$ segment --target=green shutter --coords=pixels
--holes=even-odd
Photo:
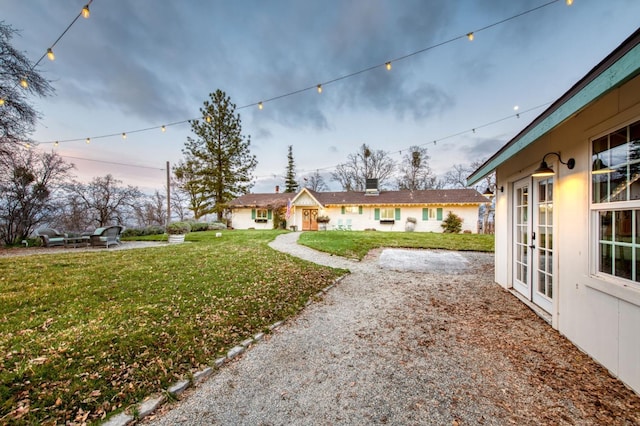
[[[422,220],[424,221],[428,220],[428,208],[423,208],[422,211]]]
[[[363,207],[361,206],[359,206],[358,211],[359,209],[359,214],[362,215],[363,213]]]
[[[272,219],[272,210],[268,210],[267,219],[270,220]]]
[[[256,217],[256,209],[252,209],[251,212],[251,219],[255,219]]]
[[[345,206],[342,206],[341,209],[341,214],[345,214]]]
[[[380,210],[379,208],[375,208],[374,211],[374,220],[380,220]]]
[[[441,208],[437,208],[437,220],[443,220],[443,209]]]
[[[401,210],[400,208],[396,208],[395,211],[395,220],[400,220],[401,218]]]

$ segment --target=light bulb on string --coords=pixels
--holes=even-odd
[[[207,123],[211,123],[212,119],[210,115],[207,115],[205,119]]]
[[[317,87],[317,91],[319,94],[322,93],[323,89],[321,84],[318,84]]]
[[[467,37],[469,41],[473,41],[475,37],[473,32],[471,32],[467,34]]]
[[[161,127],[161,131],[164,132],[166,132],[166,128],[165,125],[162,125]]]
[[[54,147],[57,147],[59,144],[59,142],[57,141],[54,142]]]
[[[387,70],[391,70],[392,66],[390,61],[388,62],[386,62],[385,65]]]
[[[90,140],[91,142],[90,138],[86,138],[85,142],[86,140],[86,144],[90,144]]]
[[[5,102],[6,101],[2,98],[0,98],[0,106],[3,106]]]
[[[126,133],[124,131],[122,134],[122,139],[126,139],[127,137]]]
[[[28,149],[32,148],[30,147],[32,146],[28,143],[25,143],[25,147]]]
[[[47,56],[49,60],[54,61],[55,59],[55,55],[50,47],[49,49],[48,47],[47,52]]]
[[[566,0],[566,4],[567,6],[571,6],[573,4],[573,0]]]
[[[26,78],[23,77],[20,81],[20,85],[24,88],[28,88],[28,83],[26,79]]]
[[[83,18],[87,19],[90,17],[90,13],[89,6],[87,3],[82,9],[81,13]]]
[[[263,108],[263,103],[261,100],[258,104],[258,107],[261,111]]]

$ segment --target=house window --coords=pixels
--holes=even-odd
[[[271,210],[265,209],[252,209],[252,219],[254,219],[256,223],[265,223],[269,220],[271,219],[272,213],[271,215]]]
[[[392,208],[381,208],[380,211],[380,220],[383,221],[393,221],[395,218],[395,210]]]
[[[591,205],[596,241],[595,270],[600,273],[630,280],[640,283],[640,121],[631,124],[592,141],[592,188]]]
[[[342,214],[362,214],[362,206],[345,206],[344,205]]]
[[[437,220],[442,221],[443,219],[443,209],[441,208],[423,208],[422,213],[422,220],[426,221],[429,220]]]

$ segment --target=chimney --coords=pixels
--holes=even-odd
[[[367,178],[366,181],[365,196],[375,196],[379,195],[378,184],[378,179],[376,178]]]
[[[279,193],[279,185],[276,185],[275,188],[275,192],[276,194]]]

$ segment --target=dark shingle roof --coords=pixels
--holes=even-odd
[[[245,194],[231,201],[228,206],[231,208],[254,208],[258,207],[265,208],[279,208],[287,205],[287,201],[294,198],[296,194],[294,193],[260,193],[256,194]]]
[[[421,190],[417,191],[381,191],[376,195],[366,195],[362,192],[318,192],[307,189],[310,194],[324,206],[341,205],[395,205],[450,204],[480,204],[490,202],[487,198],[474,189]],[[298,194],[288,193],[264,193],[262,194],[246,194],[231,201],[228,207],[235,208],[277,208],[286,206],[288,200],[293,198]]]

